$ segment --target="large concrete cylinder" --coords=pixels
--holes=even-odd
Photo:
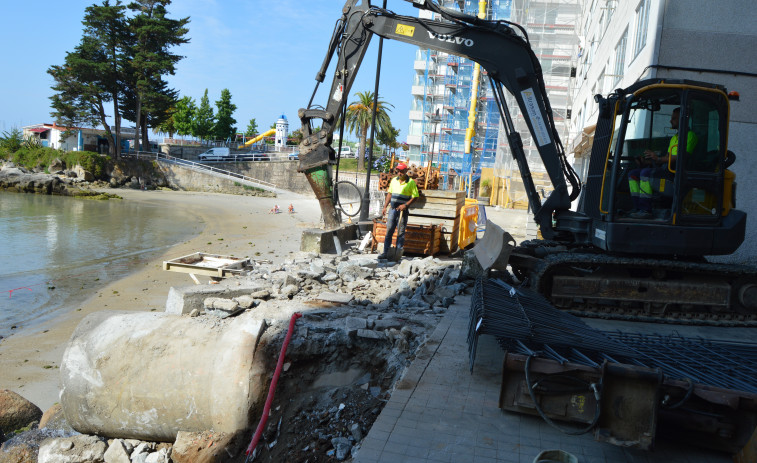
[[[173,442],[178,431],[210,431],[235,432],[250,427],[250,412],[255,403],[263,401],[265,392],[263,361],[254,358],[258,340],[264,329],[264,322],[256,319],[248,312],[230,321],[213,320],[162,313],[142,313],[105,311],[89,315],[78,325],[64,353],[61,368],[61,405],[66,418],[75,430],[83,433],[125,438]]]

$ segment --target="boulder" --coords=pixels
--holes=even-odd
[[[73,169],[76,173],[78,178],[90,182],[95,180],[94,175],[90,172],[86,170],[80,165],[77,164]]]
[[[171,460],[175,463],[212,463],[224,461],[228,460],[228,454],[224,450],[230,446],[233,436],[232,434],[222,433],[216,433],[208,431],[202,432],[190,432],[178,431],[171,455]]]
[[[69,463],[92,462],[103,462],[105,453],[107,449],[107,444],[105,440],[97,436],[81,434],[69,437],[47,439],[40,445],[38,459],[38,463]]]
[[[25,427],[36,421],[40,420],[43,414],[41,409],[18,394],[6,389],[0,390],[0,428],[5,434]]]
[[[51,163],[48,168],[50,172],[60,171],[65,169],[65,165],[63,161],[59,158],[55,158]]]
[[[67,434],[73,434],[74,432],[73,428],[69,425],[62,411],[62,407],[59,403],[54,405],[43,414],[38,425],[40,429],[46,428],[52,430],[60,430]]]

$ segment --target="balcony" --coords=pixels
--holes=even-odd
[[[411,94],[415,96],[423,96],[425,93],[425,86],[423,85],[413,85],[411,88]]]

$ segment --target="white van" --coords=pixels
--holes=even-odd
[[[222,160],[226,159],[230,157],[230,149],[227,147],[215,147],[217,148],[212,148],[200,154],[197,158],[201,161],[212,160]]]
[[[350,146],[342,146],[341,149],[340,153],[340,157],[346,158],[353,157],[353,154]]]

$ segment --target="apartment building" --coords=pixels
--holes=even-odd
[[[575,158],[574,166],[579,173],[586,170],[591,143],[591,136],[598,109],[593,97],[597,94],[606,94],[617,88],[624,88],[641,79],[656,78],[686,79],[722,84],[730,91],[740,92],[740,101],[731,103],[728,148],[736,154],[738,160],[730,169],[736,173],[736,183],[753,180],[757,167],[752,154],[757,141],[757,61],[752,58],[757,46],[757,10],[752,0],[725,0],[716,2],[701,0],[583,0],[583,12],[578,30],[580,46],[579,58],[572,99],[572,114],[569,137]],[[748,188],[738,187],[736,198],[737,208],[744,210],[753,217],[747,223],[747,236],[756,236],[757,199]],[[757,240],[747,240],[733,260],[748,260],[749,256],[757,256]]]
[[[407,141],[409,148],[408,154],[411,162],[426,164],[431,160],[446,174],[466,175],[479,172],[482,166],[492,166],[495,158],[499,128],[499,114],[483,69],[478,83],[473,81],[474,63],[467,59],[428,49],[418,49],[414,63],[415,74],[411,89],[412,100]],[[478,89],[475,105],[477,109],[476,134],[469,154],[465,154],[465,138],[472,95],[477,85]],[[486,2],[486,19],[509,19],[511,0],[490,0]],[[462,4],[464,13],[474,15],[479,13],[479,0],[440,0],[440,5],[458,10]],[[434,20],[442,20],[438,15],[426,10],[419,10],[419,17]]]

